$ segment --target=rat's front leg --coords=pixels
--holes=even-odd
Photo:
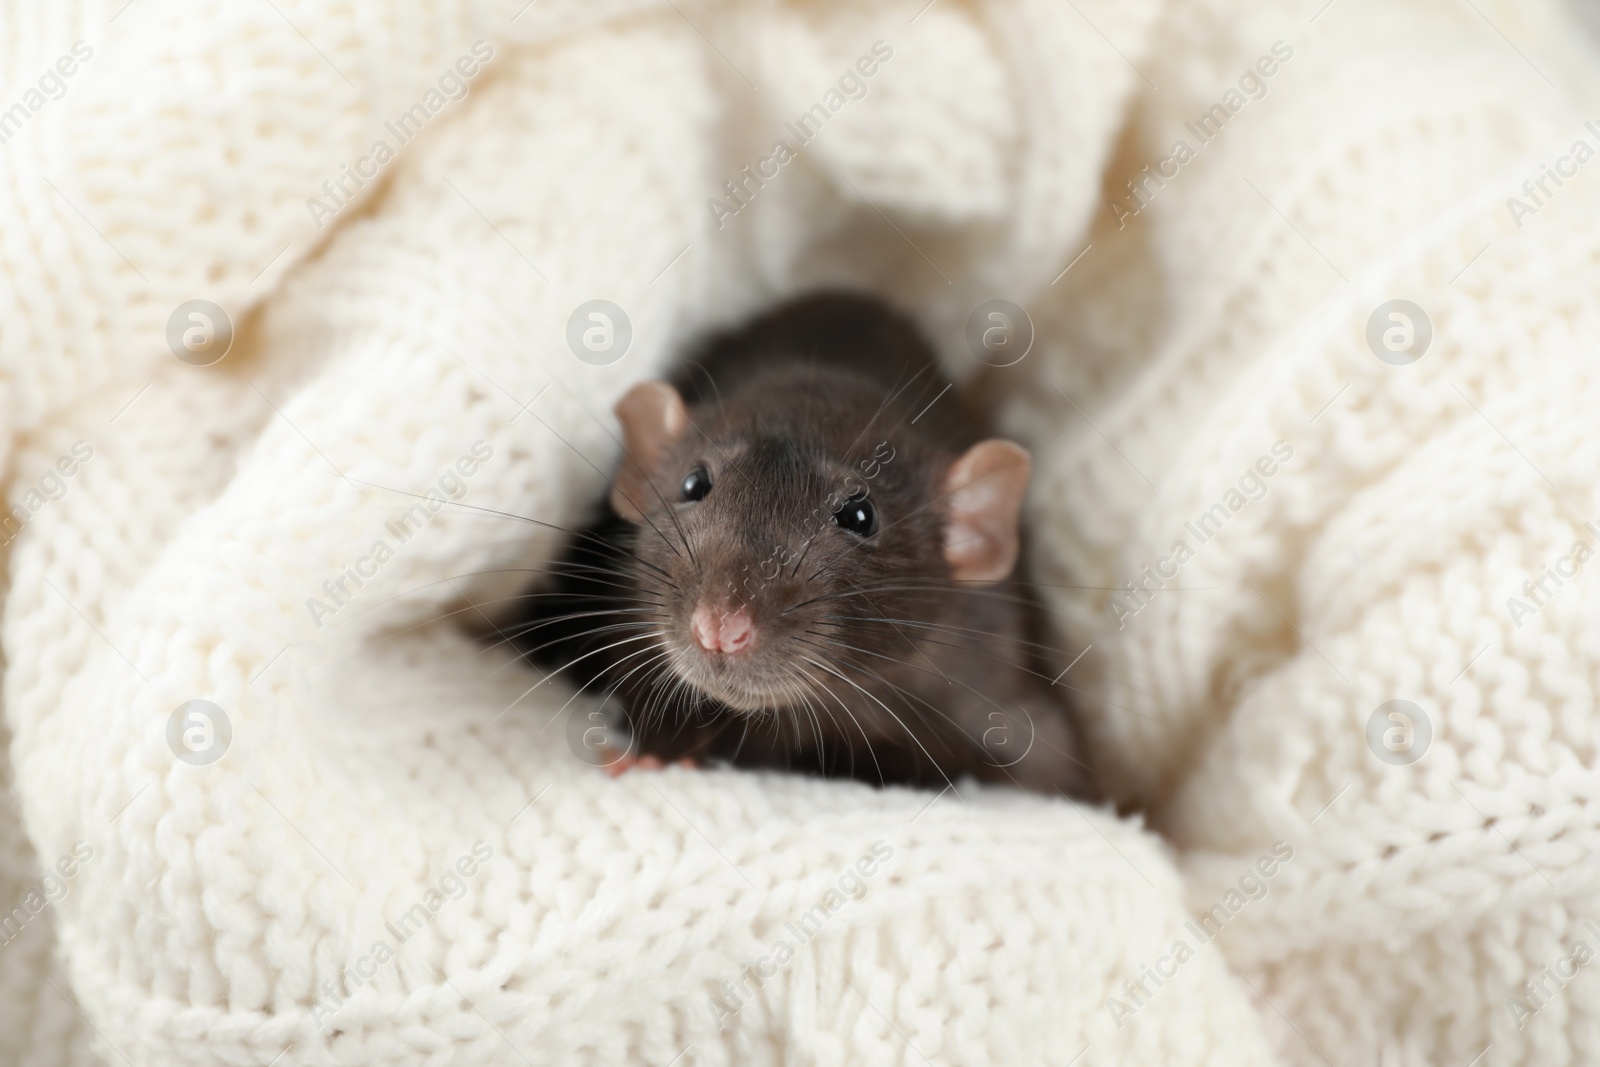
[[[623,704],[612,698],[600,705],[573,712],[567,728],[568,742],[574,754],[583,762],[616,777],[630,770],[660,770],[669,763],[692,768],[697,765],[691,754],[693,748],[681,749],[672,744],[685,739],[640,731]]]
[[[626,749],[632,759],[627,766],[642,769],[658,769],[669,764],[688,767],[702,766],[714,757],[716,742],[727,726],[726,716],[690,707],[666,707],[629,701],[622,726],[626,733]]]

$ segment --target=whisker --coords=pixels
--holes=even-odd
[[[805,656],[806,661],[821,670],[838,678],[880,706],[902,729],[924,754],[952,790],[954,785],[914,731],[891,709],[874,695],[844,675],[818,661]]]
[[[861,735],[863,743],[873,760],[880,785],[884,784],[885,778],[882,767],[870,738],[861,722],[848,706],[825,682],[815,679],[802,667],[795,665],[795,669],[810,678],[814,684],[818,684],[834,700],[850,719]],[[852,772],[854,767],[854,755],[852,751]]]

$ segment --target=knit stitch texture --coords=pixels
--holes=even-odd
[[[0,459],[20,529],[6,547],[0,907],[23,907],[0,952],[0,1062],[23,1064],[1466,1064],[1576,1064],[1600,1060],[1600,966],[1580,969],[1519,1017],[1506,1004],[1600,925],[1594,697],[1600,640],[1583,569],[1525,617],[1505,607],[1600,521],[1594,356],[1600,337],[1600,164],[1579,171],[1520,218],[1505,203],[1582,137],[1600,148],[1600,78],[1564,12],[1545,3],[1184,0],[997,0],[989,4],[646,0],[194,3],[85,1],[0,7],[0,106],[28,112],[0,145]],[[1138,815],[968,785],[942,795],[723,770],[603,775],[574,756],[568,726],[590,706],[479,639],[598,500],[619,452],[609,406],[697,334],[819,283],[866,286],[908,307],[1037,460],[1029,517],[1032,568],[1051,604],[1060,667],[1115,797]],[[1022,363],[985,368],[963,340],[974,307],[997,296],[1029,309],[1038,337]],[[1160,588],[1124,593],[1266,455],[1275,471]],[[625,309],[633,337],[621,361],[596,367],[568,347],[568,317],[595,298]],[[224,308],[235,334],[225,359],[205,367],[174,358],[169,321],[195,299]],[[1373,309],[1400,298],[1425,310],[1432,344],[1413,364],[1383,362],[1365,340]],[[1384,762],[1367,737],[1373,710],[1401,698],[1423,710],[1432,740],[1414,764]],[[832,117],[765,183],[727,191],[820,101]],[[182,758],[183,704],[221,708],[226,751],[211,764]],[[1188,131],[1267,54],[1277,62],[1204,143]],[[1178,138],[1196,151],[1149,181]]]

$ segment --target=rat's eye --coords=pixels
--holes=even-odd
[[[867,537],[876,532],[878,523],[876,509],[865,493],[861,493],[849,498],[833,516],[834,522],[843,529],[862,537]]]
[[[713,487],[708,473],[704,467],[697,467],[686,476],[681,484],[681,497],[683,501],[692,502],[702,500]]]

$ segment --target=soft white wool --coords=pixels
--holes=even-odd
[[[1485,1063],[1567,1064],[1600,1060],[1600,981],[1592,964],[1561,988],[1577,941],[1600,953],[1600,775],[1596,772],[1595,695],[1600,659],[1590,567],[1535,615],[1514,620],[1506,601],[1594,532],[1599,396],[1593,359],[1600,341],[1600,163],[1587,164],[1518,229],[1506,202],[1581,139],[1600,149],[1593,53],[1566,47],[1576,31],[1545,6],[1335,4],[1311,26],[1300,6],[1214,3],[1173,6],[1151,52],[1174,60],[1150,73],[1162,91],[1143,100],[1107,187],[1156,159],[1277,38],[1295,48],[1263,100],[1251,102],[1121,231],[1106,213],[1090,236],[1095,251],[1066,280],[1030,390],[1016,390],[1012,415],[1042,446],[1036,562],[1058,608],[1078,646],[1094,643],[1079,685],[1117,789],[1146,806],[1180,851],[1190,907],[1207,911],[1269,840],[1285,839],[1297,852],[1267,896],[1234,919],[1221,942],[1236,973],[1263,997],[1261,1016],[1285,1062],[1417,1064]],[[1110,593],[1168,555],[1185,532],[1281,439],[1294,455],[1137,613],[1120,621]],[[1368,315],[1392,297],[1415,301],[1432,319],[1432,347],[1410,367],[1381,363],[1364,341]],[[1432,721],[1432,747],[1411,767],[1380,763],[1365,743],[1369,716],[1395,698],[1415,701]],[[1077,409],[1063,432],[1056,386]]]
[[[1577,1063],[1600,1053],[1588,970],[1518,1032],[1502,1002],[1600,914],[1593,881],[1592,632],[1578,587],[1514,630],[1500,601],[1571,543],[1567,514],[1592,517],[1594,381],[1581,356],[1596,334],[1594,180],[1574,181],[1522,231],[1507,232],[1503,198],[1576,133],[1584,83],[1543,6],[1341,3],[1321,14],[1235,3],[816,4],[238,4],[201,16],[176,0],[38,6],[0,15],[4,107],[79,38],[95,56],[0,152],[0,349],[12,504],[81,438],[95,453],[12,544],[3,625],[9,785],[0,819],[0,906],[83,840],[94,855],[0,955],[0,1059],[30,1063],[1048,1063],[1220,1064],[1339,1062],[1465,1062],[1492,1039],[1500,1062]],[[1095,644],[1072,674],[1119,794],[1148,803],[1181,852],[1111,813],[989,790],[942,796],[726,772],[599,775],[568,752],[560,694],[461,634],[557,547],[551,531],[497,513],[571,526],[598,495],[616,452],[607,407],[691,333],[819,281],[867,284],[916,309],[962,373],[976,365],[958,339],[971,308],[996,294],[1029,306],[1041,329],[1035,353],[987,381],[1039,458],[1035,556],[1044,582],[1113,587],[1135,574],[1278,437],[1296,459],[1123,631],[1097,595],[1057,590],[1064,657]],[[1153,159],[1278,36],[1294,41],[1295,59],[1124,231],[1111,223],[1101,190]],[[480,38],[495,58],[330,226],[315,228],[306,205]],[[895,57],[721,230],[705,204],[881,38]],[[494,448],[458,507],[444,508],[319,629],[306,606],[478,440]],[[1213,947],[1204,947],[1118,1028],[1106,1008],[1281,838],[1296,851]],[[719,1030],[710,1002],[880,840],[893,855]],[[316,1000],[480,840],[493,857],[326,1022]],[[1399,292],[1429,308],[1435,348],[1409,369],[1378,364],[1359,339],[1370,307]],[[240,331],[232,354],[210,369],[179,364],[163,341],[171,309],[195,297],[224,304]],[[1434,750],[1411,769],[1377,764],[1363,742],[1369,709],[1401,695],[1434,714]],[[580,364],[562,340],[571,309],[599,296],[628,310],[634,346],[613,368]],[[164,736],[173,708],[201,697],[227,710],[233,747],[208,768],[176,762]]]

